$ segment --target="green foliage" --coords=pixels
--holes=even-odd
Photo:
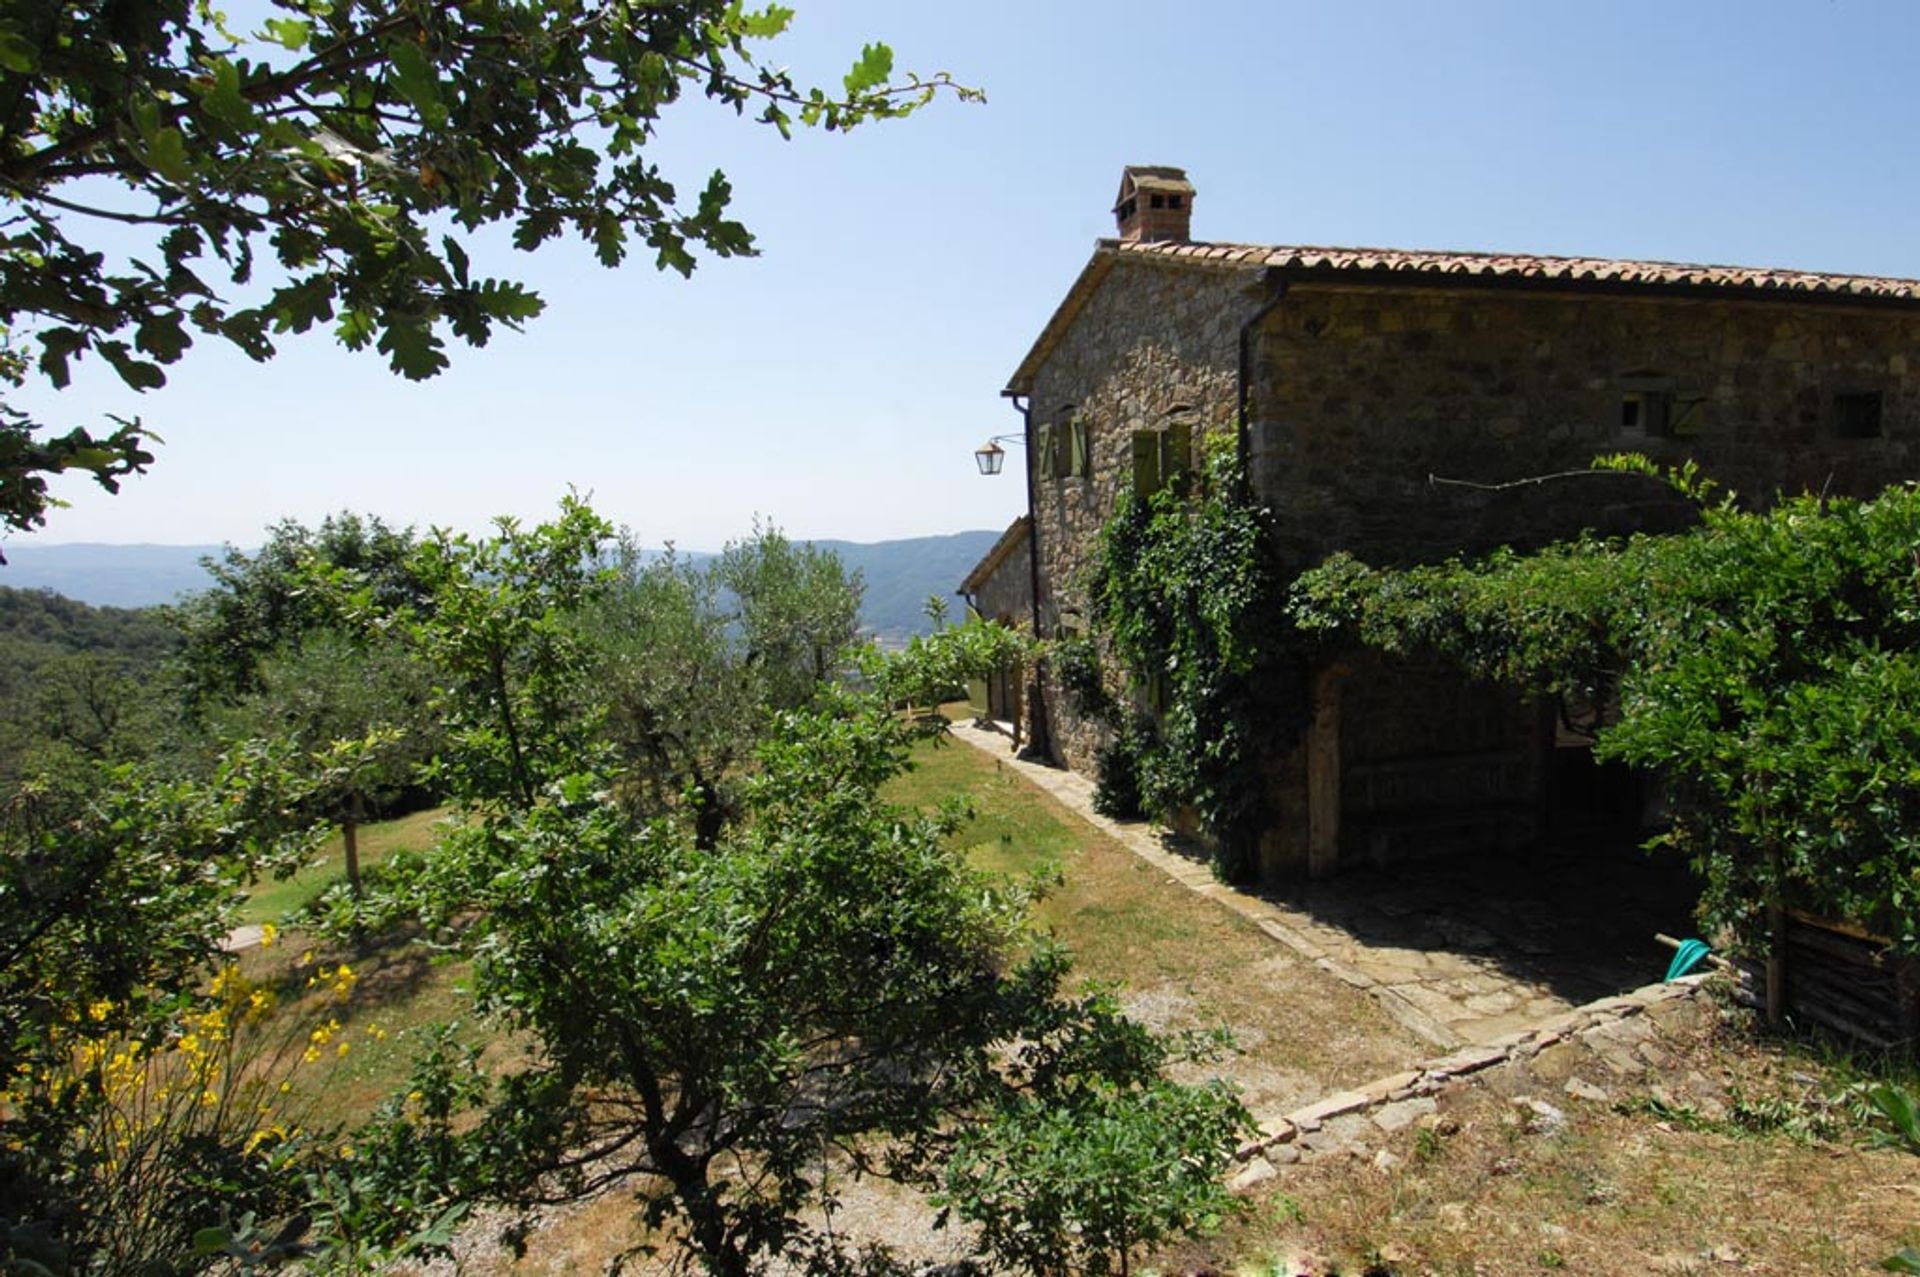
[[[1907,1088],[1891,1082],[1883,1082],[1869,1087],[1867,1097],[1886,1129],[1878,1134],[1883,1143],[1920,1155],[1920,1100]]]
[[[258,672],[259,690],[233,704],[209,712],[215,736],[227,739],[271,739],[290,743],[309,764],[322,819],[363,819],[383,809],[411,784],[416,770],[440,750],[439,722],[433,711],[430,671],[397,642],[377,636],[370,642],[341,629],[315,630],[297,644],[265,657]]]
[[[549,782],[574,768],[599,731],[599,713],[590,691],[590,662],[576,623],[577,613],[607,588],[610,574],[601,559],[613,528],[576,497],[567,497],[555,520],[528,528],[511,518],[499,518],[492,538],[437,530],[414,549],[407,568],[426,594],[423,606],[392,614],[356,574],[340,574],[334,582],[351,612],[369,632],[392,628],[412,652],[435,671],[447,745],[433,772],[463,802],[531,807]]]
[[[157,611],[91,607],[51,593],[0,588],[0,783],[10,786],[34,774],[141,758],[155,741],[163,703],[161,668],[178,639]]]
[[[1136,1251],[1171,1237],[1213,1230],[1238,1205],[1223,1182],[1234,1146],[1252,1125],[1250,1116],[1223,1082],[1190,1088],[1156,1078],[1124,1084],[1076,1072],[1063,1087],[1043,1086],[1007,1102],[990,1120],[968,1130],[945,1173],[942,1199],[962,1218],[980,1225],[983,1244],[997,1266],[1041,1275],[1077,1273],[1095,1277],[1129,1273]],[[1156,1042],[1147,1051],[1156,1055],[1165,1048]]]
[[[951,838],[961,813],[893,807],[879,793],[905,766],[914,731],[873,694],[843,685],[859,589],[834,559],[764,530],[699,573],[678,560],[609,559],[609,525],[571,499],[549,523],[500,522],[491,535],[408,538],[402,558],[352,566],[290,544],[283,566],[235,576],[287,637],[254,657],[253,693],[209,699],[204,717],[256,737],[208,780],[167,782],[131,768],[98,771],[87,786],[28,788],[9,811],[0,899],[0,1077],[46,1069],[80,1031],[170,1040],[181,1008],[195,1005],[239,886],[303,853],[302,815],[367,798],[409,769],[387,755],[426,717],[435,773],[460,810],[443,841],[368,876],[366,904],[324,900],[312,917],[337,930],[418,918],[435,943],[472,960],[475,1006],[514,1036],[511,1072],[491,1079],[443,1038],[421,1063],[410,1092],[353,1139],[355,1155],[268,1158],[224,1135],[204,1147],[235,1173],[186,1182],[164,1251],[128,1249],[134,1264],[253,1269],[294,1258],[349,1269],[442,1248],[461,1212],[482,1201],[524,1207],[627,1186],[655,1225],[675,1220],[692,1256],[727,1277],[778,1261],[822,1269],[882,1265],[884,1256],[847,1256],[806,1221],[843,1168],[934,1188],[960,1134],[985,1122],[973,1165],[1018,1155],[1016,1130],[1041,1122],[1058,1155],[1094,1169],[1036,1211],[957,1192],[954,1207],[1056,1248],[1115,1258],[1216,1212],[1200,1183],[1221,1165],[1245,1115],[1218,1087],[1188,1091],[1158,1078],[1174,1049],[1118,1015],[1109,996],[1064,996],[1065,955],[1024,932],[1025,890],[972,869]],[[0,1245],[15,1260],[68,1248],[73,1268],[90,1263],[85,1218],[122,1219],[62,1168],[105,1156],[79,1111],[0,1109]],[[973,624],[950,629],[872,680],[898,687],[1030,650],[1025,637]],[[686,776],[727,787],[727,819],[707,825],[691,778],[674,801],[635,801]],[[1151,1183],[1155,1191],[1122,1202],[1098,1176]]]
[[[308,845],[296,814],[303,796],[280,757],[254,750],[229,757],[210,782],[175,781],[128,763],[21,785],[0,812],[0,1134],[0,1231],[15,1252],[58,1253],[73,1272],[145,1272],[151,1262],[178,1262],[193,1231],[225,1200],[277,1209],[284,1182],[243,1147],[255,1124],[254,1100],[204,1080],[205,1055],[188,1056],[183,1032],[211,1036],[207,1012],[224,1010],[208,989],[237,892],[253,875],[301,854]],[[217,1073],[224,1080],[249,1076],[250,1064],[229,1064]]]
[[[729,544],[712,567],[714,582],[731,595],[737,611],[730,620],[744,642],[744,662],[761,687],[760,698],[771,709],[793,709],[809,703],[819,685],[843,674],[857,636],[862,583],[858,573],[849,573],[836,554],[808,543],[794,543],[772,526],[757,526],[751,539]]]
[[[1231,451],[1219,448],[1206,458],[1204,481],[1189,495],[1170,485],[1145,496],[1128,490],[1101,531],[1090,588],[1095,629],[1129,673],[1134,699],[1150,711],[1134,744],[1115,746],[1137,756],[1137,768],[1115,768],[1116,777],[1138,774],[1141,808],[1160,819],[1189,807],[1218,844],[1222,871],[1237,878],[1250,871],[1254,846],[1267,818],[1261,757],[1304,725],[1303,696],[1264,509],[1251,502]],[[1127,806],[1114,794],[1104,801],[1117,808]]]
[[[689,814],[699,843],[710,848],[739,808],[739,773],[774,714],[803,706],[845,668],[856,633],[862,582],[831,552],[793,543],[770,526],[735,544],[702,569],[671,553],[648,564],[629,539],[621,542],[613,581],[587,611],[580,631],[591,653],[595,694],[605,705],[605,733],[623,767],[620,794],[632,814],[643,819],[677,811]]]
[[[902,652],[887,654],[870,649],[864,663],[868,681],[888,703],[929,708],[964,697],[968,683],[991,678],[1008,669],[1023,671],[1042,655],[1044,647],[1022,631],[972,615],[959,625],[945,625],[926,635],[913,637]]]
[[[340,629],[345,622],[341,592],[325,588],[330,574],[350,573],[364,605],[389,613],[423,603],[427,589],[411,567],[418,540],[412,529],[394,530],[378,519],[345,511],[325,517],[317,529],[287,519],[270,528],[265,544],[251,556],[230,546],[220,560],[202,560],[215,585],[182,602],[171,614],[182,635],[181,664],[188,711],[259,690],[261,663],[273,654],[297,648],[316,632]]]
[[[283,0],[258,30],[230,27],[222,13],[194,0],[75,3],[22,0],[0,20],[0,58],[9,88],[0,171],[13,215],[0,239],[0,380],[19,386],[32,370],[57,389],[69,383],[73,362],[97,357],[133,389],[155,389],[198,337],[224,339],[258,361],[272,357],[277,337],[328,325],[348,348],[376,347],[398,374],[423,379],[444,369],[449,335],[475,346],[540,314],[544,303],[520,283],[479,273],[468,250],[497,225],[524,251],[570,234],[611,268],[642,244],[660,269],[690,273],[698,250],[724,257],[753,253],[749,232],[727,214],[732,187],[718,170],[687,196],[660,170],[652,148],[667,108],[700,96],[787,134],[794,123],[834,130],[910,113],[953,84],[945,75],[890,83],[892,52],[868,44],[837,94],[799,84],[751,47],[784,31],[792,11],[705,0],[635,6],[598,0],[532,5],[495,0],[457,5]],[[48,473],[89,471],[108,487],[151,463],[150,433],[136,421],[45,435],[27,413],[0,403],[0,525],[26,529],[45,521]]]
[[[1340,632],[1389,652],[1437,652],[1477,675],[1599,705],[1617,699],[1619,720],[1599,730],[1595,753],[1656,771],[1668,785],[1675,818],[1663,841],[1687,851],[1704,884],[1704,918],[1752,938],[1767,903],[1789,903],[1885,932],[1903,952],[1920,952],[1920,749],[1920,596],[1912,550],[1920,541],[1920,489],[1900,485],[1870,500],[1794,496],[1762,512],[1741,511],[1727,498],[1702,506],[1700,527],[1686,534],[1578,541],[1537,551],[1384,573],[1339,556],[1299,581],[1293,607],[1302,627],[1324,634]],[[1702,503],[1711,493],[1695,473],[1683,470],[1672,481]]]
[[[473,957],[476,1004],[524,1043],[524,1067],[493,1084],[452,1092],[461,1068],[443,1055],[420,1090],[436,1108],[393,1114],[364,1138],[364,1198],[393,1201],[397,1217],[368,1236],[400,1237],[460,1200],[526,1204],[629,1187],[654,1224],[676,1219],[700,1263],[730,1277],[778,1259],[815,1266],[846,1260],[803,1220],[837,1165],[927,1185],[967,1117],[1012,1110],[1023,1094],[1067,1096],[1100,1081],[1120,1096],[1150,1089],[1166,1050],[1099,1000],[1061,998],[1064,955],[1022,937],[1022,895],[969,868],[949,838],[959,814],[897,809],[878,795],[905,765],[912,729],[875,698],[831,684],[857,596],[831,558],[802,554],[767,532],[702,574],[672,558],[642,568],[629,556],[610,583],[592,564],[604,527],[572,503],[557,524],[467,544],[455,555],[428,542],[430,613],[407,624],[440,669],[455,719],[487,729],[499,704],[531,705],[531,688],[557,689],[576,709],[566,731],[523,738],[529,766],[455,764],[465,817],[424,860],[385,883],[443,942]],[[619,678],[654,679],[613,691],[614,702],[714,678],[756,684],[740,708],[756,743],[730,772],[738,809],[715,827],[630,802],[639,757],[620,746],[619,708],[599,727],[603,696]],[[455,733],[447,755],[493,762],[504,727],[475,744]],[[1209,1157],[1213,1127],[1176,1129],[1178,1156]],[[650,648],[595,650],[607,631],[631,623]],[[740,732],[732,701],[713,705],[715,739]],[[504,698],[489,681],[459,676],[497,666],[512,671]],[[1171,1112],[1184,1091],[1154,1090],[1151,1103]],[[668,731],[676,722],[664,700],[651,709]],[[1087,1122],[1112,1116],[1090,1103]]]
[[[824,1147],[891,1175],[918,1176],[952,1116],[998,1085],[997,1046],[1054,1023],[1058,956],[1042,951],[1010,965],[1018,903],[995,891],[942,843],[952,821],[889,808],[876,791],[903,763],[907,729],[889,714],[851,704],[785,715],[764,747],[748,793],[749,817],[716,848],[703,850],[670,823],[634,828],[591,775],[563,779],[543,802],[451,836],[432,875],[431,916],[471,915],[480,1004],[537,1043],[533,1068],[505,1084],[474,1136],[496,1191],[533,1192],[534,1176],[566,1166],[565,1191],[584,1193],[636,1178],[652,1219],[679,1217],[710,1271],[741,1274],[757,1261],[811,1245],[798,1215],[817,1190],[815,1165]],[[758,1169],[751,1177],[726,1172],[738,1157]]]
[[[1116,701],[1106,687],[1098,646],[1090,637],[1078,636],[1054,641],[1050,653],[1050,668],[1056,681],[1081,715],[1106,722],[1116,710]]]
[[[1110,739],[1098,752],[1096,759],[1096,787],[1093,797],[1093,808],[1102,815],[1124,820],[1140,819],[1146,813],[1142,784],[1143,756],[1153,744],[1154,726],[1151,719],[1137,712],[1118,718]]]

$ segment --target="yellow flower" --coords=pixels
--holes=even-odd
[[[320,1058],[320,1053],[317,1047],[311,1045],[303,1053],[302,1058],[304,1062],[309,1064],[317,1062]]]
[[[343,1144],[339,1146],[339,1154],[343,1160],[352,1160],[356,1154],[353,1145],[349,1144]]]
[[[350,1045],[347,1041],[341,1041],[337,1047],[337,1056],[343,1058],[349,1053]]]
[[[87,1011],[89,1018],[96,1022],[104,1022],[112,1011],[114,1005],[111,1000],[101,999],[89,1004]]]
[[[260,944],[263,948],[271,947],[275,942],[278,936],[277,926],[270,922],[262,924]]]

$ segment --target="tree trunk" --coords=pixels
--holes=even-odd
[[[696,781],[694,787],[697,805],[695,816],[695,845],[697,850],[710,852],[716,849],[726,824],[726,815],[717,787],[714,783],[702,779]]]
[[[356,790],[350,795],[347,814],[341,823],[346,872],[352,898],[356,906],[363,903],[364,897],[357,838],[358,827],[364,821],[364,808],[361,794]]]

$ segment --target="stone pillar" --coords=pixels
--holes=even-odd
[[[1307,737],[1308,873],[1311,878],[1324,878],[1337,870],[1339,863],[1341,804],[1340,700],[1342,684],[1350,671],[1339,663],[1320,672],[1313,688],[1313,715]]]

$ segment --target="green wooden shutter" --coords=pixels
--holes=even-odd
[[[1161,449],[1157,431],[1135,431],[1132,436],[1133,468],[1133,488],[1137,497],[1144,498],[1159,490],[1161,483]]]
[[[1185,494],[1191,469],[1191,425],[1186,422],[1173,422],[1159,436],[1160,453],[1159,464],[1162,482],[1174,486],[1178,492]]]
[[[1037,471],[1038,478],[1043,480],[1052,479],[1057,476],[1057,463],[1055,441],[1055,427],[1047,422],[1035,427],[1035,444]]]
[[[1068,474],[1077,477],[1087,477],[1090,473],[1090,462],[1088,428],[1086,419],[1077,417],[1069,423],[1070,453]]]

